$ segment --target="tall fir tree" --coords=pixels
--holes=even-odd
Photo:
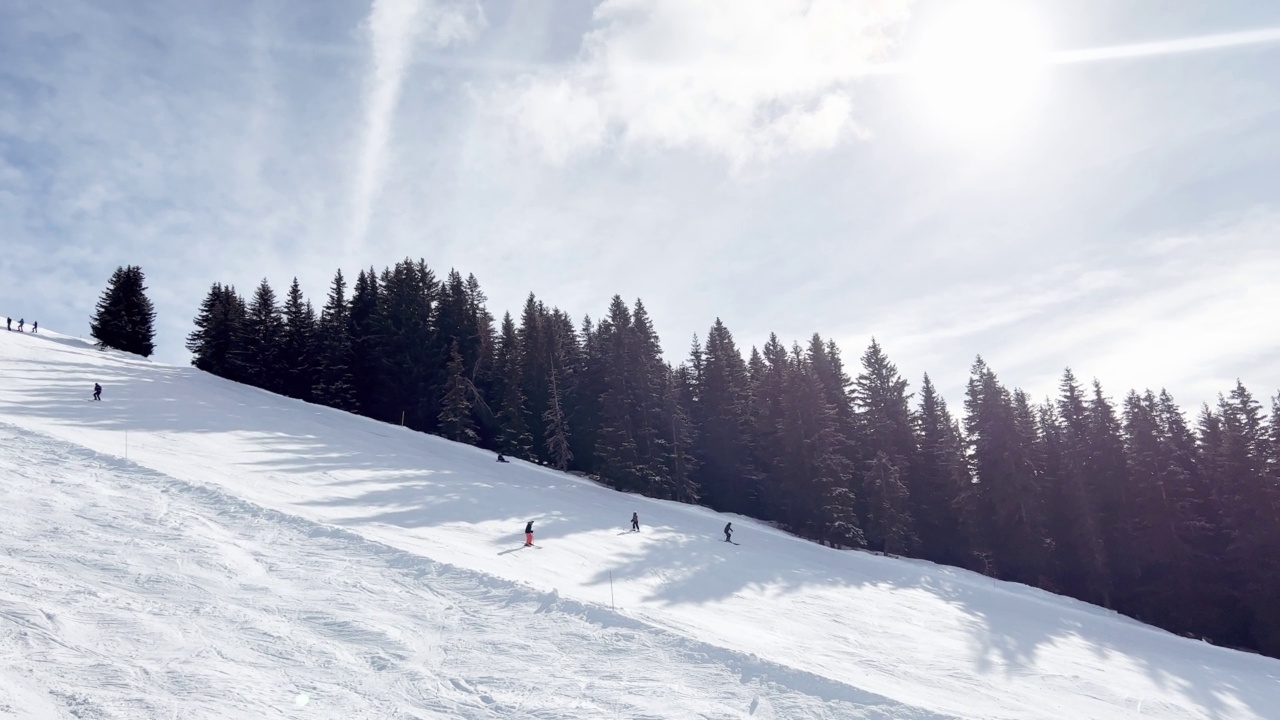
[[[280,353],[282,369],[281,390],[287,396],[303,400],[310,400],[318,367],[316,355],[316,333],[317,319],[312,305],[303,295],[296,276],[292,281],[283,308],[284,327],[282,332]]]
[[[975,514],[983,519],[975,540],[978,551],[989,559],[984,569],[1001,578],[1038,586],[1045,575],[1048,544],[1043,525],[1043,496],[1028,434],[1035,434],[1034,419],[1028,407],[1019,407],[1014,395],[1000,384],[994,373],[979,356],[972,368],[965,401],[969,456],[977,482],[973,485]]]
[[[938,393],[927,373],[921,384],[919,411],[915,414],[916,430],[920,452],[910,491],[911,508],[922,558],[969,568],[973,558],[967,531],[975,520],[965,504],[966,490],[971,484],[962,440],[944,399]]]
[[[466,376],[463,360],[456,341],[451,345],[449,360],[446,371],[447,378],[441,403],[442,408],[438,418],[441,436],[454,441],[474,444],[478,438],[472,413],[474,389]]]
[[[284,333],[284,320],[274,292],[265,277],[257,288],[248,306],[236,355],[247,383],[272,392],[281,392],[284,384],[284,368],[282,352],[282,344]]]
[[[245,303],[232,286],[225,286],[215,281],[207,294],[194,321],[196,329],[188,335],[186,347],[193,355],[191,363],[199,369],[231,380],[241,380],[235,357],[236,346],[243,334],[243,325],[246,313]]]
[[[315,360],[317,369],[311,393],[317,401],[342,410],[353,411],[358,409],[352,372],[354,359],[351,340],[350,311],[347,303],[345,278],[339,268],[335,275],[317,325],[315,339]]]
[[[90,327],[91,335],[101,347],[111,348],[147,357],[154,353],[155,321],[156,315],[153,304],[146,294],[145,275],[140,267],[131,265],[116,268],[109,280],[107,287],[98,301]]]

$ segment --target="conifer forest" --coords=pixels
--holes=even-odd
[[[748,515],[832,548],[859,548],[948,564],[1077,598],[1180,634],[1280,657],[1280,395],[1265,406],[1240,382],[1189,415],[1165,389],[1134,389],[1119,397],[1064,370],[1056,397],[1039,400],[1005,384],[981,358],[973,359],[961,410],[950,408],[927,376],[909,382],[874,340],[850,363],[835,342],[815,334],[801,344],[769,336],[761,346],[746,347],[716,318],[677,364],[668,360],[644,303],[615,297],[601,316],[579,320],[530,296],[517,316],[493,317],[477,279],[452,270],[441,278],[423,261],[405,260],[381,271],[362,270],[351,283],[338,271],[318,312],[294,281],[282,299],[264,279],[246,300],[233,285],[214,283],[200,306],[187,344],[196,367],[227,379],[595,478],[615,489]]]

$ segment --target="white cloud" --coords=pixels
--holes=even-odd
[[[1221,369],[1260,368],[1259,376],[1240,378],[1260,396],[1275,393],[1275,358],[1280,342],[1269,329],[1267,310],[1280,304],[1280,287],[1271,280],[1280,273],[1280,252],[1274,240],[1280,232],[1280,215],[1262,210],[1250,216],[1197,232],[1137,241],[1109,252],[994,287],[961,284],[904,305],[899,312],[882,320],[876,334],[891,352],[910,359],[913,366],[936,364],[947,372],[941,382],[955,399],[965,377],[962,357],[981,353],[1006,383],[1027,389],[1035,399],[1055,394],[1060,371],[1068,365],[1082,378],[1098,377],[1109,394],[1118,398],[1131,389],[1169,388],[1189,411],[1230,389],[1236,378]]]
[[[485,23],[479,7],[472,2],[434,2],[430,0],[374,0],[368,20],[368,30],[373,56],[372,68],[366,83],[366,118],[352,203],[352,241],[359,246],[367,232],[371,214],[385,174],[393,121],[407,69],[412,61],[415,44],[420,40],[441,47],[469,40]]]
[[[595,29],[585,37],[576,63],[528,74],[502,88],[489,100],[514,122],[521,138],[557,163],[598,150],[605,145],[698,149],[724,157],[738,165],[790,151],[806,152],[827,149],[859,133],[848,86],[864,74],[872,61],[882,57],[907,17],[907,0],[774,0],[751,2],[736,0],[604,0],[595,11]]]

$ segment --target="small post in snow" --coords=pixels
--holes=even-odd
[[[402,409],[401,426],[404,426],[405,422],[405,419],[406,411]]]

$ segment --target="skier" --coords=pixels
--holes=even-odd
[[[12,321],[11,317],[6,316],[6,329],[10,331],[12,330]]]
[[[100,397],[102,390],[100,384],[95,382],[94,386],[93,399],[95,401],[100,401],[102,397]]]
[[[33,321],[32,330],[33,334],[38,332],[38,321]]]
[[[506,463],[508,462],[505,458],[500,452],[497,456],[497,462],[502,463]]]
[[[533,522],[535,522],[531,520],[527,522],[525,531],[526,541],[525,546],[533,546]]]
[[[24,332],[23,328],[24,326],[24,319],[20,318],[19,322],[18,327],[19,332]]]
[[[638,513],[634,512],[631,519],[631,527],[633,532],[639,532],[640,528],[638,518]]]
[[[725,539],[726,542],[732,542],[731,537],[732,531],[733,533],[731,522],[726,524],[724,529]]]

